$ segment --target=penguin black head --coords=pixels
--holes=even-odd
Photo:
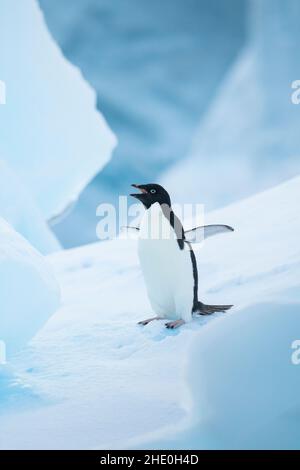
[[[131,194],[131,196],[139,200],[147,209],[151,207],[152,204],[158,203],[162,205],[167,204],[165,205],[171,206],[171,202],[170,197],[168,193],[161,185],[157,184],[148,184],[142,185],[132,184],[132,186],[140,190],[141,193]]]

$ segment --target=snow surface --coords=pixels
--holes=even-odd
[[[0,276],[1,280],[0,289],[1,306],[0,325],[0,340],[5,343],[8,360],[28,342],[46,322],[50,316],[56,311],[59,305],[59,288],[52,271],[50,264],[22,237],[9,226],[4,220],[0,218]]]
[[[6,104],[0,106],[0,125],[1,129],[0,154],[30,193],[45,220],[63,211],[70,202],[74,201],[94,175],[100,171],[109,159],[116,140],[102,116],[95,108],[96,102],[95,93],[83,79],[79,71],[64,58],[60,50],[49,34],[37,2],[33,0],[0,0],[0,37],[1,79],[6,85]]]
[[[70,448],[175,447],[231,447],[236,445],[259,446],[266,441],[269,446],[299,447],[295,435],[299,405],[298,393],[300,377],[297,367],[290,364],[290,342],[300,336],[298,315],[300,262],[298,206],[300,182],[298,178],[219,211],[208,214],[206,223],[226,223],[236,228],[234,233],[208,239],[197,255],[199,266],[199,298],[206,303],[233,303],[235,307],[232,313],[212,318],[200,318],[178,330],[168,331],[162,322],[155,322],[144,328],[135,324],[151,313],[138,263],[136,241],[122,239],[83,247],[49,256],[62,290],[62,306],[28,346],[11,363],[13,378],[5,380],[6,404],[13,393],[14,408],[1,407],[1,448]],[[280,441],[278,430],[282,424],[285,435]]]

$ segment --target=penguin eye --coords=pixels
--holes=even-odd
[[[155,194],[156,192],[156,190],[155,189],[151,189],[150,192],[151,194]]]

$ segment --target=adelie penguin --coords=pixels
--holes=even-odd
[[[222,232],[233,232],[232,228],[226,225],[209,225],[195,228],[188,231],[184,231],[182,224],[173,211],[169,194],[163,187],[157,184],[148,184],[142,185],[132,184],[141,192],[131,195],[142,203],[146,209],[139,228],[131,228],[139,232],[138,251],[142,271],[145,281],[150,302],[156,316],[139,322],[143,326],[154,320],[166,319],[171,320],[166,323],[167,328],[176,328],[192,320],[193,315],[208,315],[218,312],[224,312],[230,309],[233,305],[206,305],[198,300],[198,274],[196,258],[191,244],[199,239],[199,232],[203,239]]]

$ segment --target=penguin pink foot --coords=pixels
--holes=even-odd
[[[169,322],[165,324],[166,328],[170,329],[174,329],[179,327],[185,323],[185,321],[181,319],[180,320],[176,320],[176,321]]]
[[[155,320],[161,320],[162,318],[157,316],[157,317],[150,318],[139,322],[138,321],[138,325],[146,326],[146,325]]]

